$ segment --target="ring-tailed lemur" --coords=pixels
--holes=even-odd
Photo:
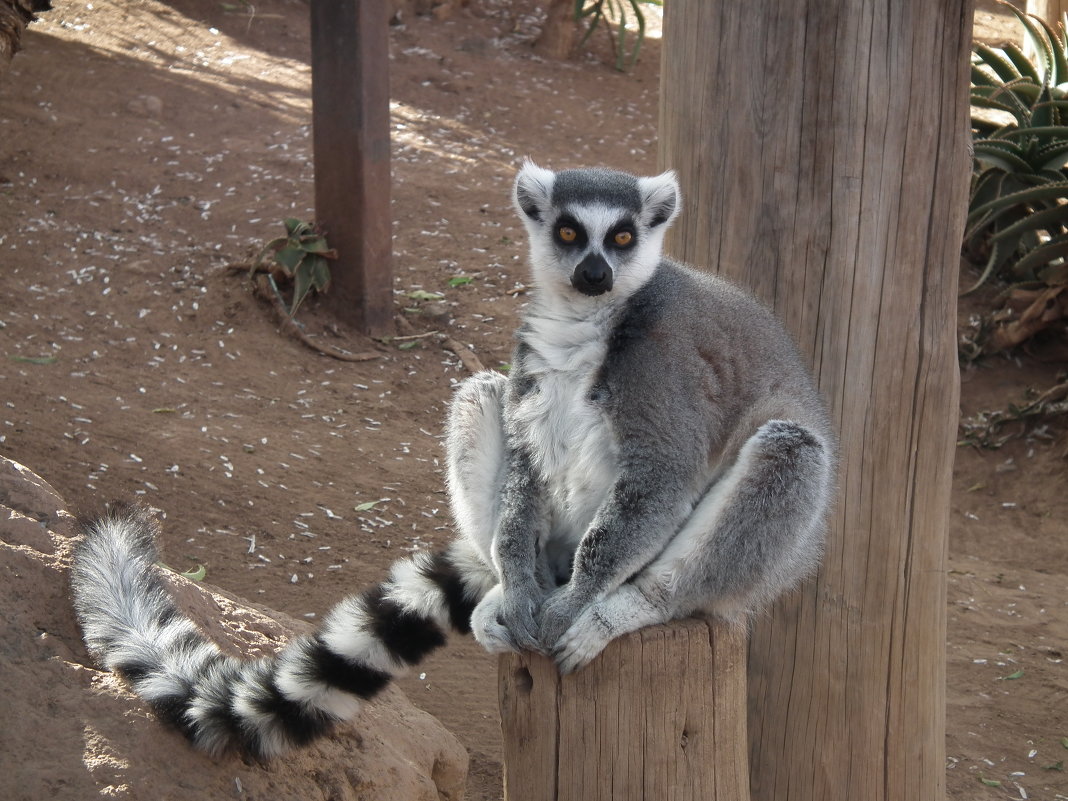
[[[472,632],[488,650],[533,649],[552,654],[563,672],[584,666],[613,638],[643,626],[701,612],[740,621],[813,570],[820,554],[824,517],[832,492],[835,446],[824,408],[790,339],[766,309],[734,286],[662,258],[662,236],[679,209],[679,190],[673,173],[644,178],[602,169],[551,172],[527,162],[517,177],[513,199],[529,234],[534,289],[520,328],[509,377],[486,371],[463,382],[451,403],[446,426],[448,485],[458,536],[446,550],[395,562],[386,582],[336,605],[315,634],[295,639],[274,657],[248,662],[225,656],[180,614],[156,571],[156,527],[144,510],[126,506],[87,526],[71,572],[75,607],[91,650],[198,745],[214,753],[235,746],[265,758],[309,741],[347,718],[397,674],[443,643],[447,629]]]

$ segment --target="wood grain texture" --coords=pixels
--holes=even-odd
[[[615,640],[593,663],[576,673],[560,678],[551,660],[535,654],[505,654],[499,661],[500,700],[505,749],[505,798],[509,801],[747,801],[745,657],[745,633],[717,622],[687,620],[651,627]]]
[[[1044,19],[1055,27],[1057,23],[1061,20],[1063,14],[1068,14],[1068,0],[1026,0],[1026,2],[1022,7],[1017,1],[1016,5],[1023,8],[1029,13],[1034,14]]]
[[[372,335],[392,334],[393,311],[391,249],[388,21],[389,4],[374,0],[311,0],[313,131],[316,217],[339,256],[332,264],[332,285],[327,301],[339,318]]]
[[[955,343],[957,268],[969,175],[967,99],[971,6],[966,0],[860,0],[729,3],[675,0],[666,5],[661,94],[661,166],[678,170],[686,204],[667,247],[674,255],[748,286],[783,318],[808,357],[836,420],[841,442],[840,499],[832,521],[823,565],[817,577],[756,622],[749,649],[749,723],[751,786],[754,801],[917,801],[944,797],[945,556],[949,495],[959,395]]]

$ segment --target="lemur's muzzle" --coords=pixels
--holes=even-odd
[[[591,253],[584,258],[576,268],[570,280],[574,288],[586,295],[595,296],[611,290],[613,283],[613,270],[604,257],[596,253]]]

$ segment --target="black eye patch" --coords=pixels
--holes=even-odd
[[[554,240],[559,246],[571,248],[585,247],[588,242],[588,236],[585,228],[570,216],[564,215],[556,221],[553,232]]]

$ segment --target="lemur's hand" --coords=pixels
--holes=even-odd
[[[565,584],[548,597],[543,604],[540,611],[540,622],[538,637],[543,652],[551,654],[561,638],[588,604],[586,597],[576,591],[572,584]]]
[[[477,641],[491,653],[527,650],[542,651],[538,637],[538,627],[535,621],[543,597],[536,585],[520,589],[510,588],[504,591],[499,583],[483,599],[474,610],[471,620],[472,631]]]

